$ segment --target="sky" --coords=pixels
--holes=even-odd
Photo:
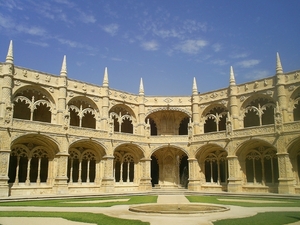
[[[276,66],[276,52],[279,52],[284,72],[300,70],[300,0],[226,0],[77,0],[0,0],[0,61],[5,62],[9,41],[13,40],[15,65],[56,75],[60,73],[63,56],[67,56],[68,78],[102,86],[104,69],[108,67],[109,84],[110,88],[135,94],[139,92],[140,79],[143,79],[145,95],[154,96],[188,96],[192,94],[192,83],[195,76],[199,92],[203,93],[228,87],[230,66],[233,66],[237,85],[239,84],[274,75]]]

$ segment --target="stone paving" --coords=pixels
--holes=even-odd
[[[0,207],[0,211],[36,211],[69,212],[83,212],[102,213],[109,216],[127,219],[134,219],[148,222],[152,225],[183,225],[181,224],[190,225],[211,225],[213,221],[230,218],[240,218],[252,216],[259,212],[278,211],[295,211],[300,212],[300,207],[286,207],[282,208],[278,207],[248,207],[230,206],[230,210],[225,212],[198,214],[174,214],[170,215],[155,213],[148,214],[144,213],[136,213],[128,210],[129,206],[127,205],[117,205],[110,207],[71,207],[73,208],[62,207]],[[5,225],[26,224],[35,225],[39,224],[48,225],[88,225],[88,223],[84,223],[68,221],[60,218],[14,218],[0,217],[0,224]],[[159,195],[158,198],[157,203],[171,203],[175,204],[184,203],[189,203],[189,202],[184,195]],[[292,225],[300,224],[298,221]]]

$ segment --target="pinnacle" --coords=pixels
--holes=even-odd
[[[11,39],[9,46],[8,51],[6,58],[6,63],[12,63],[13,65],[13,43]]]
[[[62,76],[67,76],[67,70],[66,59],[66,55],[64,55],[63,59],[62,66],[60,74]]]
[[[106,66],[105,68],[103,81],[103,85],[104,87],[108,87],[109,83],[108,78],[108,71]]]
[[[230,85],[236,85],[234,73],[232,65],[230,68]]]
[[[197,83],[196,84],[196,79],[194,76],[193,83],[192,93],[194,94],[198,94]]]
[[[283,69],[281,63],[280,57],[278,51],[277,53],[276,68],[276,74],[282,74],[283,73]]]
[[[144,95],[144,90],[143,79],[141,78],[140,82],[139,93],[140,95]]]

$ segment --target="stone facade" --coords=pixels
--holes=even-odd
[[[54,75],[15,66],[13,60],[13,47],[11,41],[5,62],[0,65],[0,196],[91,193],[140,191],[147,191],[153,188],[186,188],[193,191],[264,192],[291,194],[300,193],[299,175],[300,171],[300,71],[283,72],[278,54],[275,76],[239,85],[236,84],[232,67],[229,74],[229,87],[206,93],[198,93],[196,79],[194,79],[191,96],[147,96],[144,92],[143,81],[141,81],[138,94],[132,94],[110,88],[107,68],[104,72],[103,86],[99,86],[67,78],[67,70],[66,57],[64,57],[60,74]]]

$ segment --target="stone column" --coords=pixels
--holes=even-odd
[[[104,192],[114,192],[114,180],[113,171],[114,156],[105,156],[103,157],[104,163],[104,176],[102,180],[101,190]]]
[[[200,191],[201,189],[201,184],[200,179],[198,174],[199,172],[199,167],[198,162],[196,158],[190,158],[188,159],[189,167],[189,177],[188,190],[193,191]]]
[[[9,181],[8,172],[10,155],[10,150],[8,149],[1,149],[0,152],[0,197],[5,197],[9,196],[9,192],[8,179]]]
[[[228,192],[241,192],[242,190],[242,180],[240,177],[239,171],[240,165],[238,159],[238,157],[234,155],[229,155],[228,157],[227,155],[228,165],[228,170],[229,174],[228,181],[228,186],[227,188]]]
[[[294,180],[292,168],[292,164],[290,160],[289,155],[286,148],[285,139],[287,139],[283,136],[279,136],[276,143],[277,151],[278,162],[279,178],[278,180],[279,182],[278,192],[281,194],[294,194],[295,192],[294,184],[295,180]]]
[[[0,138],[0,197],[5,197],[9,196],[9,187],[8,183],[9,177],[8,178],[9,164],[10,154],[11,152],[10,147],[11,139],[7,131],[2,131],[1,130],[0,135],[2,138],[1,140]]]
[[[56,155],[57,165],[57,175],[55,179],[54,188],[57,194],[67,194],[68,192],[68,185],[67,181],[68,179],[67,174],[68,158],[68,154],[65,152],[61,153],[59,153]]]
[[[151,164],[151,159],[146,158],[142,158],[140,162],[141,163],[142,175],[140,180],[139,189],[139,190],[143,191],[147,191],[152,189],[151,178],[151,168],[150,170]]]

